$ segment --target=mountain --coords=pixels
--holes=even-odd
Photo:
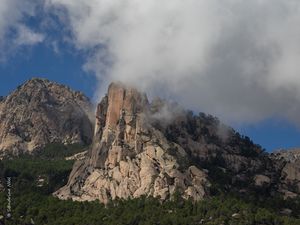
[[[56,193],[59,197],[64,198],[72,197],[77,200],[89,200],[98,199],[106,203],[110,199],[121,198],[138,197],[144,195],[151,195],[155,197],[167,198],[174,193],[180,186],[186,197],[191,197],[197,199],[202,199],[206,194],[206,187],[210,185],[206,178],[207,174],[192,164],[186,168],[181,168],[182,164],[179,160],[187,157],[187,152],[175,143],[168,140],[163,133],[154,127],[149,121],[151,110],[150,105],[146,96],[135,89],[126,89],[122,84],[114,83],[109,86],[108,95],[102,99],[101,103],[97,107],[95,131],[93,145],[86,159],[75,164],[67,186],[63,188]]]
[[[294,185],[300,182],[299,176],[300,171],[289,169],[293,174],[285,175],[285,169],[288,163],[285,159],[279,159],[265,152],[260,146],[255,144],[247,137],[242,136],[231,128],[221,123],[217,118],[201,113],[197,115],[183,109],[179,106],[159,99],[149,102],[146,95],[133,88],[120,83],[112,83],[108,89],[108,93],[97,106],[95,129],[92,146],[84,159],[75,162],[67,184],[53,194],[62,199],[71,199],[80,201],[97,199],[105,203],[112,199],[125,199],[143,196],[150,196],[157,197],[163,200],[170,198],[178,193],[187,199],[199,200],[220,191],[248,194],[273,196],[280,194],[287,198],[299,195],[300,187]]]
[[[0,98],[0,156],[11,154],[15,155],[26,152],[32,152],[45,146],[46,144],[55,142],[68,144],[75,143],[82,143],[87,144],[91,143],[93,134],[93,125],[90,119],[91,118],[92,106],[87,97],[80,92],[74,91],[67,87],[45,79],[33,78],[20,86],[8,96]]]

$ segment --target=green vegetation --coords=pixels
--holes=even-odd
[[[243,225],[251,224],[255,225],[260,224],[269,225],[287,225],[300,224],[300,204],[299,200],[291,200],[285,201],[279,198],[265,199],[256,199],[253,194],[245,197],[234,194],[223,194],[219,191],[215,196],[199,202],[195,203],[191,201],[181,199],[178,194],[174,196],[173,200],[162,203],[158,199],[142,197],[138,199],[112,201],[109,205],[105,206],[97,201],[93,202],[83,202],[63,201],[53,197],[51,193],[65,184],[72,167],[73,162],[64,160],[65,157],[83,149],[81,146],[69,146],[65,147],[57,144],[47,146],[45,153],[42,151],[33,156],[26,155],[21,157],[0,161],[0,174],[2,178],[12,177],[12,191],[11,195],[12,215],[11,219],[1,218],[1,215],[6,215],[7,199],[7,191],[0,193],[0,224],[17,225],[37,224],[42,225],[142,225],[170,225],[175,224],[185,225],[201,224],[218,225],[222,224]],[[278,213],[284,208],[292,209],[292,214],[288,217]],[[62,149],[68,149],[69,153],[61,152]],[[57,153],[55,157],[51,155],[52,150]],[[2,179],[2,184],[6,181]]]
[[[215,197],[196,203],[179,199],[162,203],[159,200],[151,198],[142,198],[123,201],[121,200],[113,202],[106,207],[98,202],[82,202],[62,201],[52,197],[33,192],[30,192],[18,197],[13,196],[14,200],[14,204],[12,212],[13,217],[5,223],[19,225],[31,224],[31,218],[37,224],[72,225],[98,225],[102,224],[109,225],[132,225],[136,224],[145,225],[157,224],[164,225],[176,224],[180,225],[205,224],[215,225],[224,224],[244,225],[251,224],[263,224],[267,225],[286,224],[299,224],[300,220],[283,216],[279,216],[275,213],[265,208],[261,208],[233,197]],[[0,211],[5,211],[5,204],[6,200],[4,194],[0,194]]]
[[[37,158],[52,159],[62,159],[69,156],[73,155],[87,149],[87,147],[85,147],[79,144],[65,145],[63,145],[59,143],[51,143],[53,144],[48,144],[45,148],[40,151],[38,151],[34,156]]]
[[[6,177],[12,177],[16,194],[22,195],[30,190],[36,192],[47,194],[49,194],[56,190],[67,182],[68,175],[69,175],[73,165],[73,161],[65,160],[65,157],[70,156],[74,154],[84,150],[84,147],[79,145],[74,145],[66,146],[59,144],[54,143],[45,147],[44,151],[39,151],[33,155],[25,154],[18,157],[3,160],[2,163],[0,160],[0,176],[5,178]],[[40,187],[36,187],[40,183]]]

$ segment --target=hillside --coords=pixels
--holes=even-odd
[[[196,225],[200,224],[209,225],[231,224],[250,225],[264,224],[281,225],[298,225],[300,221],[300,199],[286,200],[279,197],[265,198],[261,199],[254,195],[239,195],[233,192],[215,194],[201,201],[195,202],[182,199],[177,192],[170,201],[161,202],[158,198],[147,197],[125,200],[116,200],[106,205],[102,204],[97,201],[87,202],[80,202],[69,200],[60,200],[50,195],[54,190],[66,184],[68,176],[72,168],[73,161],[64,160],[68,157],[84,150],[86,146],[75,145],[49,144],[43,150],[32,155],[24,155],[0,161],[0,176],[4,178],[11,177],[12,185],[11,191],[12,201],[11,217],[7,217],[7,191],[0,192],[0,224],[11,225],[29,225],[33,224],[62,225],[69,225],[73,224],[80,225],[127,225],[131,224],[144,225],[171,225]],[[56,152],[53,158],[52,152]]]

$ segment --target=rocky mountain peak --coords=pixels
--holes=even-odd
[[[191,164],[185,168],[181,168],[180,160],[186,156],[187,152],[175,143],[167,140],[163,133],[157,129],[149,122],[150,106],[146,96],[134,88],[127,87],[123,84],[117,83],[112,83],[108,89],[108,93],[98,105],[96,115],[96,123],[93,144],[86,159],[75,163],[67,185],[54,194],[63,199],[70,198],[77,200],[91,200],[98,199],[103,202],[107,203],[110,199],[121,198],[127,198],[138,197],[144,195],[158,197],[162,199],[169,199],[178,189],[185,198],[201,199],[207,194],[206,189],[209,184],[206,178],[207,174],[195,165]]]
[[[100,149],[96,143],[105,143],[105,145],[112,145],[114,141],[118,145],[122,144],[127,141],[128,136],[125,136],[125,130],[127,124],[127,129],[131,129],[131,136],[133,131],[131,128],[136,128],[137,118],[138,114],[140,114],[147,108],[149,103],[145,94],[141,94],[137,89],[126,86],[120,82],[110,84],[107,95],[102,99],[97,108],[96,114],[96,118],[94,142],[92,154],[92,164],[96,167],[101,165],[103,168],[103,161],[106,158],[99,151]]]
[[[139,114],[149,105],[146,94],[141,94],[138,90],[134,88],[128,87],[121,83],[111,83],[108,89],[107,100],[107,110],[106,127],[110,129],[116,129],[120,119],[124,119],[126,123],[129,123],[133,116]]]
[[[75,162],[67,184],[53,194],[62,199],[71,199],[81,201],[97,199],[104,203],[117,198],[127,199],[143,196],[152,196],[165,200],[171,198],[177,191],[186,199],[190,198],[196,201],[202,199],[215,190],[210,188],[212,183],[216,187],[240,193],[251,192],[263,192],[272,195],[280,192],[286,197],[294,197],[300,193],[300,181],[298,168],[293,165],[287,168],[285,162],[273,158],[258,145],[254,144],[248,137],[242,136],[231,128],[224,125],[215,117],[201,113],[197,115],[183,109],[177,105],[168,103],[160,99],[156,99],[150,104],[145,94],[140,93],[137,89],[126,86],[120,83],[113,83],[109,86],[107,94],[97,106],[93,142],[85,159]],[[291,176],[287,174],[298,174]]]
[[[3,99],[0,104],[0,151],[2,156],[7,153],[18,154],[22,152],[33,151],[41,148],[48,143],[56,142],[69,143],[90,143],[92,138],[92,125],[90,118],[92,106],[87,97],[80,92],[74,91],[68,87],[45,79],[38,78],[34,78],[27,81],[10,94]]]

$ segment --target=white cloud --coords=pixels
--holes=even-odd
[[[32,45],[36,44],[41,43],[44,39],[45,38],[43,34],[37,33],[33,31],[27,27],[22,25],[19,25],[17,28],[17,35],[15,39],[14,40],[14,44],[18,45],[16,46],[27,45]]]
[[[37,0],[0,0],[0,46],[1,50],[0,57],[2,60],[7,57],[10,53],[18,48],[17,47],[30,45],[31,46],[37,43],[40,43],[44,39],[43,35],[39,33],[34,31],[24,23],[24,17],[35,16],[36,12],[36,6],[42,2]]]
[[[171,96],[187,107],[212,113],[230,121],[256,122],[276,115],[300,123],[299,113],[300,109],[300,2],[296,0],[184,0],[76,0],[47,0],[47,6],[50,10],[54,10],[61,15],[66,13],[68,19],[63,21],[71,28],[73,44],[80,50],[89,50],[91,54],[84,68],[95,72],[101,82],[106,85],[110,80],[120,80],[134,84],[155,94],[159,93],[166,96]]]

